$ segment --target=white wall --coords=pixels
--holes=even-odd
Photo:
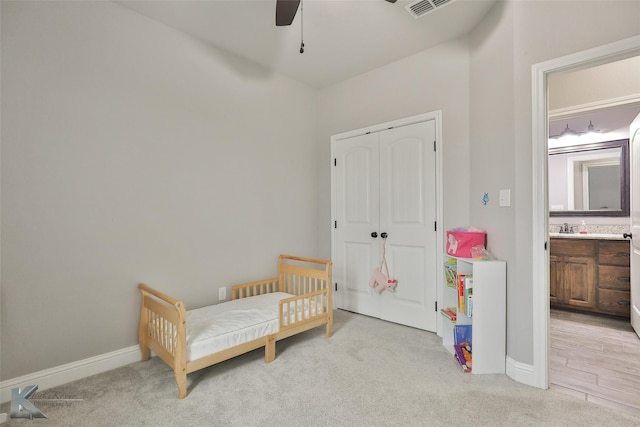
[[[138,282],[143,281],[185,301],[189,308],[217,302],[217,287],[274,275],[278,253],[318,256],[316,244],[318,218],[316,141],[317,91],[227,54],[110,2],[2,2],[2,139],[1,190],[2,276],[1,297],[2,379],[8,379],[137,344]]]
[[[514,156],[513,135],[514,128],[513,91],[513,63],[514,47],[510,37],[513,31],[512,24],[508,17],[510,12],[507,4],[500,2],[493,8],[482,23],[471,35],[471,147],[470,178],[471,220],[474,225],[487,230],[487,248],[497,258],[512,263],[515,246],[512,231],[515,225],[515,211],[513,206],[517,203],[515,183],[515,166],[512,160]],[[511,207],[499,207],[499,190],[510,190]],[[486,192],[489,196],[489,202],[483,205],[482,198]],[[511,281],[509,268],[507,282]]]
[[[498,2],[490,11],[480,25],[472,32],[471,81],[471,220],[473,224],[487,231],[487,246],[490,253],[497,258],[507,262],[507,354],[525,363],[531,350],[530,343],[525,339],[520,340],[518,334],[529,339],[532,335],[531,321],[514,321],[523,305],[530,305],[528,298],[530,284],[523,283],[518,277],[517,256],[522,247],[516,239],[517,208],[521,203],[522,192],[516,181],[516,145],[514,141],[515,122],[514,99],[514,59],[517,48],[512,40],[513,30],[512,8],[510,2]],[[499,206],[499,195],[501,190],[508,190],[510,194],[510,206],[504,207]],[[489,194],[489,202],[484,206],[481,201],[484,192]],[[531,156],[521,159],[531,161]]]
[[[621,98],[640,97],[640,57],[635,57],[568,73],[559,73],[550,75],[548,81],[549,86],[548,107],[550,111],[559,109],[585,105]]]
[[[609,43],[640,34],[640,28],[637,17],[640,16],[640,2],[614,1],[586,1],[576,5],[571,2],[516,2],[514,4],[514,42],[523,48],[515,49],[514,72],[515,87],[516,159],[517,180],[522,183],[520,199],[526,202],[518,206],[516,236],[519,248],[521,244],[526,249],[518,251],[518,276],[528,283],[527,277],[531,277],[531,256],[527,248],[531,248],[532,182],[531,162],[528,158],[532,154],[531,137],[532,98],[531,89],[531,66],[538,63]],[[513,320],[513,337],[520,349],[515,355],[516,360],[527,363],[527,356],[522,354],[527,347],[522,337],[517,336],[518,327],[522,322],[514,319],[513,313],[507,320]],[[567,22],[586,23],[568,27]],[[530,283],[530,289],[541,284]],[[526,312],[521,312],[523,319]]]
[[[330,192],[330,139],[331,135],[414,115],[442,110],[443,129],[444,215],[444,228],[468,225],[469,215],[469,83],[469,48],[467,38],[462,38],[419,53],[319,91],[319,143],[322,149],[321,158],[326,159],[326,167],[321,169],[319,194],[321,199],[320,232],[320,251],[325,256],[330,256]]]
[[[532,66],[538,63],[640,34],[637,18],[640,14],[640,2],[612,1],[559,2],[541,1],[510,1],[497,3],[485,19],[472,34],[472,71],[487,78],[472,80],[471,137],[472,153],[483,153],[485,149],[499,154],[504,166],[489,169],[487,174],[472,174],[472,189],[496,188],[501,185],[513,185],[511,213],[503,214],[498,210],[486,211],[472,207],[477,195],[472,191],[471,222],[479,222],[489,230],[490,245],[498,256],[508,260],[507,353],[515,361],[525,364],[533,363],[533,338],[532,292],[534,286],[544,286],[540,283],[532,283],[532,215],[533,210],[532,153]],[[491,90],[498,90],[499,79],[504,79],[502,91],[484,97],[486,102],[477,102],[476,94],[484,92],[479,86],[488,85]],[[496,112],[495,121],[479,119],[485,117],[487,109]],[[483,134],[482,146],[476,147],[475,134]]]

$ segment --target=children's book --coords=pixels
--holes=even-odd
[[[466,276],[464,282],[464,293],[465,313],[468,317],[472,317],[472,305],[473,283],[473,276]]]
[[[457,315],[455,307],[446,307],[442,309],[441,308],[441,313],[447,318],[451,320],[453,322],[455,322],[457,318]]]
[[[451,316],[452,320],[457,320],[457,312],[455,307],[446,307],[445,309],[450,316]]]
[[[455,344],[454,347],[455,353],[454,351],[455,357],[458,361],[464,372],[472,372],[472,359],[471,346],[467,344]]]
[[[457,275],[456,273],[457,267],[457,261],[454,259],[448,259],[445,263],[445,271],[446,285],[451,288],[456,288],[457,283],[456,279]]]
[[[470,347],[472,344],[472,325],[454,325],[454,344],[468,344]]]
[[[461,313],[465,314],[465,301],[464,284],[466,275],[464,274],[458,274],[457,279],[458,302],[458,311]]]

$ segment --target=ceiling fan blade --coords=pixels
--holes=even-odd
[[[291,24],[296,14],[298,7],[300,3],[300,0],[276,0],[276,26],[287,26]]]

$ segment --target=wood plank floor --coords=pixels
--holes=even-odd
[[[640,340],[631,327],[628,320],[570,312],[552,309],[550,325],[550,367],[549,380],[552,388],[584,399],[588,401],[614,408],[640,417]]]

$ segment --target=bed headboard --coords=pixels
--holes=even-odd
[[[287,255],[280,255],[278,267],[279,291],[297,295],[310,292],[327,289],[331,296],[331,269],[332,265],[331,261]]]

